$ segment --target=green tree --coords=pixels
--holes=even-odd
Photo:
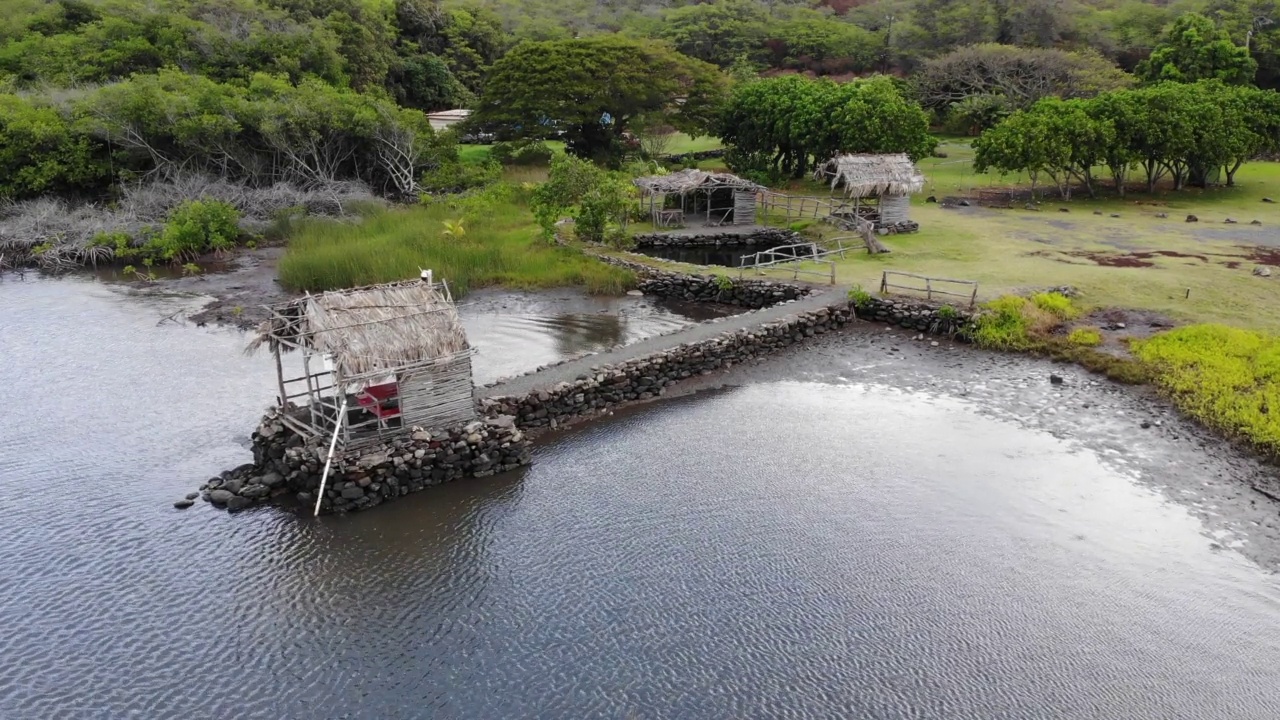
[[[13,95],[0,95],[0,198],[24,198],[52,192],[65,193],[99,190],[108,176],[106,149],[78,129],[69,114],[53,106]]]
[[[1226,31],[1217,28],[1212,20],[1197,13],[1188,13],[1177,19],[1147,60],[1140,62],[1135,71],[1138,77],[1148,83],[1167,81],[1190,83],[1200,80],[1215,79],[1229,84],[1242,85],[1252,83],[1258,64],[1251,58],[1247,49],[1234,43]]]
[[[721,0],[715,3],[693,4],[671,10],[664,15],[658,36],[669,42],[682,54],[727,68],[743,55],[755,61],[763,60],[763,42],[766,36],[766,17],[759,4],[744,0]]]
[[[825,80],[812,80],[795,75],[760,80],[736,87],[722,110],[717,133],[732,149],[731,159],[736,170],[769,171],[803,177],[814,161],[822,161],[840,153],[908,153],[914,160],[932,153],[937,141],[928,133],[928,117],[916,102],[906,98],[893,80],[883,77],[841,84]]]
[[[615,165],[622,158],[628,123],[639,115],[663,115],[674,128],[693,134],[703,132],[712,122],[726,83],[714,66],[683,56],[659,45],[609,36],[565,41],[522,43],[494,65],[474,117],[476,122],[515,136],[538,137],[562,130],[569,153]]]

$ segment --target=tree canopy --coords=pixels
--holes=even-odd
[[[974,141],[976,171],[1028,172],[1034,182],[1041,175],[1051,178],[1064,197],[1069,197],[1073,182],[1094,193],[1093,168],[1105,167],[1110,171],[1116,191],[1123,196],[1130,169],[1136,167],[1144,171],[1148,192],[1167,176],[1177,190],[1189,184],[1203,186],[1216,175],[1231,184],[1240,165],[1262,152],[1280,148],[1280,95],[1276,91],[1228,85],[1216,79],[1189,84],[1167,82],[1149,87],[1105,93],[1091,99],[1065,101],[1054,98],[1041,100],[1026,110],[1016,112]]]
[[[720,115],[717,133],[731,149],[729,160],[736,171],[785,173],[801,177],[814,163],[841,153],[906,153],[914,159],[931,154],[937,142],[929,133],[928,118],[920,106],[903,95],[899,84],[886,76],[840,84],[825,79],[814,80],[792,75],[749,82],[735,88]]]
[[[681,55],[659,44],[608,36],[579,39],[523,43],[493,65],[474,117],[475,123],[491,125],[522,137],[542,137],[562,132],[569,153],[615,164],[620,160],[629,124],[639,116],[662,116],[670,126],[695,135],[709,128],[725,88],[725,79],[713,65]]]
[[[1138,77],[1148,83],[1167,81],[1186,83],[1212,79],[1235,85],[1251,84],[1258,68],[1247,48],[1235,44],[1225,30],[1219,29],[1211,19],[1198,13],[1189,13],[1177,19],[1147,59],[1139,63],[1135,71]]]

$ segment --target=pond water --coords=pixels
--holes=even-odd
[[[685,247],[669,246],[638,248],[635,252],[653,257],[684,263],[704,266],[713,265],[729,267],[741,267],[743,255],[752,256],[757,252],[769,249],[764,246],[703,246]],[[779,253],[796,253],[797,249],[790,249]]]
[[[541,443],[533,466],[517,473],[443,486],[357,516],[310,520],[263,507],[232,516],[203,505],[177,512],[169,505],[209,475],[248,459],[245,435],[275,392],[268,358],[242,356],[242,334],[164,321],[190,299],[133,295],[102,284],[72,280],[0,281],[0,343],[9,393],[0,418],[0,618],[0,718],[304,717],[931,718],[985,717],[1268,718],[1280,714],[1280,587],[1243,550],[1275,545],[1262,507],[1211,497],[1212,485],[1255,470],[1219,445],[1206,454],[1184,430],[1119,441],[1145,402],[1098,389],[1069,374],[1072,396],[1046,396],[1040,363],[1020,358],[898,352],[857,335],[835,337],[733,376],[740,385],[633,409]],[[1074,434],[1048,421],[1044,399],[1103,413]],[[573,331],[566,335],[605,343],[628,333]],[[582,347],[549,331],[543,348]],[[982,363],[990,382],[976,383],[973,363]],[[1188,494],[1176,501],[1152,479]]]

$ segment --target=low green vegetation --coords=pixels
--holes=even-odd
[[[1280,453],[1280,337],[1217,325],[1196,325],[1176,329],[1132,344],[1133,353],[1152,368],[1154,381],[1182,410],[1205,423],[1244,439],[1274,455]]]
[[[281,282],[290,289],[316,291],[399,280],[418,276],[420,268],[432,268],[436,277],[446,279],[457,296],[471,289],[491,285],[528,289],[578,285],[593,293],[620,294],[635,283],[631,273],[588,257],[575,248],[552,245],[541,239],[529,208],[529,190],[504,182],[468,196],[430,200],[421,205],[395,209],[371,208],[364,211],[358,222],[304,221],[298,223],[279,267]]]
[[[1067,340],[1072,345],[1083,347],[1095,347],[1102,344],[1103,340],[1101,333],[1097,328],[1087,327],[1081,327],[1072,330],[1068,335]]]

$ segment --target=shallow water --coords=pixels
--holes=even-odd
[[[746,385],[642,407],[550,440],[524,472],[439,487],[367,513],[313,521],[264,507],[233,516],[201,506],[179,513],[169,504],[210,474],[246,460],[245,434],[273,395],[270,360],[241,356],[242,335],[163,321],[189,299],[131,296],[116,289],[79,281],[0,282],[0,350],[10,391],[0,418],[0,618],[0,717],[673,717],[981,717],[1270,718],[1280,713],[1280,587],[1257,565],[1213,540],[1214,526],[1151,479],[1175,489],[1242,468],[1219,446],[1186,463],[1186,434],[1149,434],[1113,454],[1104,443],[1141,404],[1079,383],[1061,397],[1031,382],[1045,367],[1017,357],[987,364],[989,383],[950,379],[965,358],[915,359],[856,338],[834,338],[734,376]],[[1064,432],[1042,407],[1044,401],[1105,410],[1085,433]],[[1239,522],[1230,544],[1264,542],[1258,523]],[[1226,521],[1243,518],[1224,500],[1213,507]]]

